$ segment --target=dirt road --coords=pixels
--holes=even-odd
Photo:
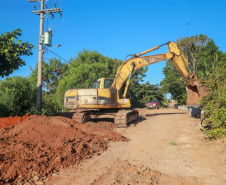
[[[208,184],[221,185],[226,184],[226,140],[210,141],[206,140],[204,135],[199,128],[199,119],[189,118],[186,111],[182,111],[177,109],[169,108],[168,109],[150,110],[141,110],[144,119],[134,124],[125,129],[114,129],[130,140],[129,142],[111,142],[108,150],[93,158],[86,160],[78,166],[71,167],[54,174],[43,182],[47,184]]]

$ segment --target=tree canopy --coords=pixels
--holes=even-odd
[[[217,47],[214,41],[210,38],[209,38],[205,35],[199,34],[201,35],[191,36],[192,37],[178,38],[177,43],[186,57],[194,71],[198,72],[197,73],[198,78],[205,77],[212,72],[214,68],[217,64],[218,63],[218,59],[223,55],[223,51],[219,51],[219,47]]]
[[[42,79],[42,85],[43,89],[42,96],[42,104],[44,109],[47,109],[47,107],[49,111],[53,111],[53,112],[57,111],[59,107],[57,106],[55,98],[58,86],[59,81],[62,77],[65,72],[68,68],[69,64],[67,63],[62,63],[60,59],[52,58],[53,59],[49,59],[49,61],[43,61],[42,70],[43,68]],[[29,80],[32,86],[36,88],[37,80],[38,65],[37,64],[34,70],[31,68],[32,73],[31,74],[29,78]]]
[[[133,108],[141,107],[141,108],[146,106],[147,102],[151,100],[158,100],[163,105],[166,99],[163,92],[161,88],[158,84],[154,85],[150,84],[149,82],[143,83],[141,83],[135,82],[131,84],[129,90],[130,88],[131,103]]]
[[[64,73],[68,68],[69,64],[67,63],[62,63],[60,59],[52,58],[47,61],[49,62],[43,61],[42,70],[43,68],[42,79],[42,86],[48,91],[54,94],[56,92],[58,85],[59,80],[61,79]],[[35,70],[31,69],[32,72],[30,76],[30,80],[32,84],[36,86],[37,82],[37,76],[38,68],[38,64],[36,64]]]
[[[166,92],[171,93],[172,97],[172,98],[177,100],[179,104],[186,104],[187,95],[185,86],[186,84],[184,80],[180,74],[177,70],[173,63],[169,60],[166,63],[166,65],[163,70],[163,74],[165,74],[165,78],[161,81],[161,85],[163,92],[168,93]]]
[[[27,78],[19,76],[16,76],[12,78],[8,77],[4,80],[0,82],[0,117],[20,115],[22,115],[31,110],[34,105],[35,105],[36,95],[36,88],[32,87],[29,80]]]
[[[2,78],[9,75],[10,74],[15,70],[24,65],[25,65],[25,61],[20,57],[26,55],[28,56],[32,55],[31,49],[35,47],[33,45],[26,42],[27,43],[22,43],[22,41],[18,39],[21,35],[22,30],[18,29],[15,30],[11,32],[6,32],[0,36],[0,74]]]

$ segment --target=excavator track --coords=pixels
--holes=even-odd
[[[114,123],[116,124],[117,128],[126,128],[128,124],[129,123],[133,121],[138,119],[139,118],[139,114],[138,110],[119,110],[118,112],[114,113],[102,113],[102,114],[99,112],[78,112],[73,114],[72,119],[73,119],[83,124],[91,120],[91,117],[95,118],[106,117],[114,118]]]
[[[115,125],[116,123],[117,128],[126,128],[129,122],[131,122],[138,119],[139,118],[139,114],[138,110],[119,110],[118,113],[116,113],[114,120]]]
[[[74,113],[72,117],[72,119],[76,120],[78,122],[83,124],[89,121],[90,121],[91,117],[90,114],[89,114],[86,112],[76,112],[78,113]]]

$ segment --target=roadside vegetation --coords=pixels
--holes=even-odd
[[[207,94],[205,98],[203,98],[201,102],[202,108],[205,112],[205,116],[210,128],[204,131],[212,138],[225,136],[226,132],[226,68],[226,54],[219,50],[219,47],[217,47],[213,40],[209,38],[205,35],[196,35],[198,36],[187,37],[178,39],[177,43],[180,47],[183,53],[189,62],[194,71],[196,71],[198,78],[206,87]],[[163,70],[163,74],[165,74],[165,77],[163,81],[161,81],[161,85],[164,92],[171,93],[172,97],[181,105],[186,104],[187,96],[185,87],[185,83],[183,79],[180,75],[178,71],[170,60],[168,60]]]
[[[21,35],[22,30],[18,29],[11,32],[1,34],[0,39],[1,42],[0,47],[0,75],[7,78],[0,81],[0,117],[20,115],[30,112],[40,114],[52,114],[60,111],[64,111],[63,106],[63,97],[66,90],[74,88],[89,88],[92,82],[101,77],[114,78],[118,68],[123,61],[104,56],[96,51],[90,51],[85,49],[78,53],[76,57],[70,59],[68,63],[64,63],[59,59],[53,58],[48,61],[43,61],[43,111],[39,112],[35,110],[36,99],[37,67],[31,70],[30,76],[26,77],[6,77],[21,66],[25,65],[25,61],[20,58],[25,55],[32,55],[32,44],[24,43],[18,39]],[[213,40],[204,35],[199,35],[190,37],[178,38],[177,42],[185,56],[188,60],[191,66],[197,73],[198,78],[207,86],[208,95],[202,101],[202,105],[211,127],[206,133],[213,137],[220,137],[226,134],[226,69],[226,54],[219,50]],[[131,83],[129,89],[128,96],[131,100],[133,108],[141,107],[145,107],[147,102],[151,99],[157,100],[164,105],[168,103],[168,99],[166,97],[166,93],[171,93],[172,97],[180,104],[186,104],[187,95],[185,88],[185,82],[171,61],[168,59],[162,73],[165,74],[165,79],[159,84],[151,84],[148,82],[144,83],[142,79],[146,76],[147,66],[136,71],[132,74]]]
[[[213,73],[209,74],[207,80],[206,78],[204,82],[207,88],[207,90],[208,94],[202,100],[202,104],[204,108],[205,112],[205,116],[207,117],[206,123],[211,125],[211,129],[205,129],[204,131],[212,137],[214,138],[217,137],[221,137],[225,135],[226,135],[226,56],[225,56],[223,57],[222,57],[218,64],[213,71]]]

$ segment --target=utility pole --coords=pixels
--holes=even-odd
[[[43,39],[42,41],[43,33],[44,16],[43,9],[44,11],[44,0],[41,0],[41,4],[40,17],[40,22],[39,39],[39,48],[38,65],[38,71],[37,88],[37,94],[36,109],[38,110],[42,108],[42,71],[43,55]]]
[[[32,12],[36,14],[36,15],[40,15],[40,23],[39,40],[39,48],[38,65],[38,71],[37,88],[37,96],[36,109],[39,110],[42,108],[42,72],[43,54],[43,31],[44,19],[50,15],[50,14],[53,15],[53,13],[60,13],[60,17],[61,15],[62,10],[59,9],[61,8],[56,8],[56,6],[54,3],[55,8],[49,9],[44,9],[44,0],[41,0],[41,5],[40,10],[36,10]],[[39,0],[28,0],[28,2],[34,2],[39,1]],[[45,18],[44,15],[47,14],[47,15]]]

